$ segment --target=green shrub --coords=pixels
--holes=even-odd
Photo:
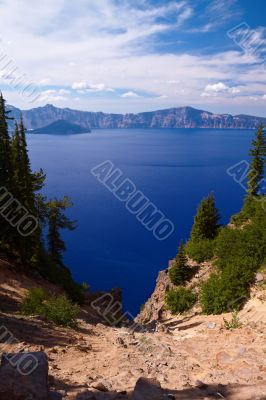
[[[236,311],[234,312],[233,312],[231,320],[227,320],[224,318],[223,317],[224,323],[224,327],[229,330],[231,330],[239,328],[243,325],[238,317],[238,312]]]
[[[215,250],[215,254],[218,258],[217,264],[220,269],[224,269],[229,262],[236,260],[240,261],[248,257],[253,267],[254,271],[259,268],[265,257],[266,243],[266,234],[264,238],[264,235],[261,228],[260,230],[258,224],[253,223],[248,225],[243,229],[232,229],[228,227],[222,229],[216,240]]]
[[[46,294],[44,290],[41,288],[34,288],[29,290],[22,304],[22,312],[26,315],[41,315],[45,313],[45,311],[44,302],[46,298]]]
[[[206,239],[202,239],[197,241],[191,240],[189,240],[186,245],[186,252],[190,258],[199,263],[212,259],[214,255],[214,250],[215,242],[214,240]]]
[[[265,218],[266,195],[258,195],[256,196],[247,196],[245,199],[242,210],[237,214],[233,215],[231,218],[231,222],[236,226],[238,227],[244,225],[242,224],[248,221],[249,220],[254,220],[263,218],[265,222]],[[264,212],[264,217],[263,215]]]
[[[201,298],[201,303],[202,309],[205,314],[220,314],[224,312],[228,312],[234,310],[238,310],[244,304],[248,297],[250,284],[254,278],[254,270],[252,266],[252,258],[246,258],[242,260],[236,259],[227,264],[222,272],[211,275],[207,282],[202,285]]]
[[[233,215],[230,220],[231,221],[229,222],[237,227],[239,227],[243,225],[248,219],[244,214],[240,213]]]
[[[255,272],[259,270],[265,261],[266,253],[266,213],[261,203],[262,197],[257,196],[256,198],[252,197],[246,199],[242,210],[234,219],[240,225],[245,221],[250,221],[246,225],[236,229],[228,227],[221,229],[215,241],[215,255],[217,258],[218,273],[212,275],[206,283],[202,285],[201,302],[203,312],[207,314],[217,314],[240,309],[245,302],[249,295],[249,289],[254,278]]]
[[[30,289],[23,302],[22,307],[22,312],[26,315],[42,315],[49,321],[53,322],[58,325],[69,326],[75,326],[77,316],[80,310],[79,306],[71,302],[65,295],[55,296],[49,297],[47,293],[43,289],[39,288]]]
[[[80,310],[79,306],[77,304],[73,304],[65,295],[62,295],[57,297],[53,297],[47,302],[46,307],[46,316],[48,320],[53,322],[58,325],[69,326],[76,326],[76,319]]]
[[[166,308],[172,312],[173,314],[182,313],[191,309],[194,304],[195,304],[197,297],[195,293],[194,293],[190,290],[183,287],[180,287],[176,289],[172,289],[167,292],[165,298],[165,302]]]

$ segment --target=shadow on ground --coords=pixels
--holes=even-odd
[[[19,310],[19,304],[14,298],[14,292],[13,292],[10,290],[5,288],[1,288],[0,297],[0,311],[11,312],[15,312]]]
[[[26,342],[30,345],[43,345],[48,347],[61,346],[61,345],[65,346],[73,342],[74,339],[70,335],[68,330],[62,328],[58,329],[53,325],[50,325],[40,320],[36,321],[32,320],[27,317],[27,319],[20,316],[13,316],[6,314],[0,313],[0,327],[3,327],[10,332],[15,341],[22,342]],[[2,343],[6,339],[3,337]],[[0,347],[1,349],[1,342]]]
[[[53,382],[56,390],[63,390],[72,393],[73,399],[78,400],[157,400],[162,400],[174,398],[176,400],[197,400],[234,399],[234,398],[247,400],[252,400],[256,399],[261,400],[266,399],[266,395],[264,389],[257,396],[256,387],[241,385],[232,385],[226,386],[219,384],[215,385],[205,385],[201,388],[187,388],[180,390],[161,389],[155,384],[146,380],[144,385],[138,385],[134,392],[114,392],[116,391],[104,392],[96,391],[89,389],[84,390],[81,385],[75,385],[67,384],[62,381],[57,380]],[[244,397],[237,397],[241,395],[242,392]]]

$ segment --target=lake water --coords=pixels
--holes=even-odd
[[[153,291],[158,271],[166,267],[169,259],[175,256],[179,240],[188,238],[196,208],[201,199],[213,190],[221,213],[223,223],[227,223],[231,214],[237,212],[241,206],[245,191],[225,172],[229,167],[246,158],[254,132],[235,130],[180,129],[151,130],[134,129],[132,130],[96,130],[89,134],[67,136],[45,135],[28,135],[28,142],[33,169],[42,167],[47,174],[47,183],[44,194],[53,197],[71,196],[74,206],[68,214],[78,222],[78,228],[73,232],[64,232],[67,248],[65,261],[72,271],[76,280],[88,282],[93,290],[107,290],[113,287],[121,287],[123,291],[124,308],[134,315]],[[123,178],[129,178],[145,195],[176,226],[173,234],[163,241],[157,240],[126,208],[112,193],[91,174],[91,169],[108,159],[123,172]]]

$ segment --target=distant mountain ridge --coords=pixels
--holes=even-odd
[[[156,111],[137,113],[120,114],[97,112],[81,111],[68,108],[59,108],[47,103],[47,106],[24,110],[20,110],[12,106],[8,106],[12,116],[19,120],[22,113],[27,129],[34,129],[41,128],[59,120],[64,120],[72,124],[75,124],[87,129],[116,128],[207,128],[254,129],[262,122],[266,127],[266,118],[246,115],[214,114],[210,112],[189,107],[182,107],[166,109]]]

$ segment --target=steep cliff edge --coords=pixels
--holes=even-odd
[[[156,325],[157,322],[162,322],[172,316],[171,315],[170,312],[165,309],[164,299],[167,291],[171,288],[174,288],[170,281],[168,273],[168,268],[159,272],[154,291],[143,307],[140,313],[136,318],[136,321],[142,324],[151,324]],[[186,286],[193,289],[195,292],[199,292],[200,284],[207,280],[213,268],[212,264],[209,262],[203,262],[200,266],[195,262],[189,259],[188,264],[193,272],[194,271],[193,278],[188,282]],[[192,308],[192,314],[199,310],[199,306],[197,305]],[[171,265],[171,261],[169,261],[169,265]]]
[[[167,322],[170,320],[180,320],[181,316],[172,315],[165,307],[165,295],[168,290],[174,287],[169,278],[168,269],[166,269],[159,272],[154,291],[142,308],[140,312],[136,318],[136,322],[145,325],[154,327],[158,326],[167,328]],[[239,314],[240,321],[244,324],[254,324],[258,323],[266,326],[266,270],[262,273],[258,273],[255,280],[258,281],[251,287],[250,297]],[[191,268],[195,270],[194,276],[186,285],[187,288],[193,289],[194,292],[199,293],[201,284],[207,280],[214,268],[211,262],[206,262],[198,264],[189,259],[188,263]],[[200,315],[200,319],[208,321],[211,317],[207,316],[201,315],[201,308],[198,301],[193,308],[188,312],[186,314],[187,317],[192,318]],[[213,318],[222,322],[224,317],[228,317],[230,313],[217,316],[213,316]]]
[[[131,113],[125,114],[120,114],[83,111],[66,108],[59,108],[49,104],[43,107],[40,107],[27,110],[20,110],[12,106],[8,106],[12,116],[19,120],[21,112],[27,129],[35,129],[40,128],[59,120],[64,120],[72,124],[76,124],[86,129],[139,128],[201,128],[246,129],[254,129],[261,123],[266,124],[266,118],[246,115],[214,114],[210,112],[196,109],[192,107],[180,107],[160,110],[135,114]],[[14,124],[11,120],[9,124]]]

